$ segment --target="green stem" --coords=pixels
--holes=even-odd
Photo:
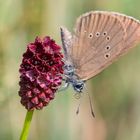
[[[27,111],[26,117],[24,123],[23,129],[20,137],[20,140],[27,140],[28,135],[31,122],[33,114],[34,111]]]

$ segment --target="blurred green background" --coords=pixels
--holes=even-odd
[[[140,140],[140,44],[139,47],[134,48],[126,55],[120,58],[120,59],[87,83],[89,91],[91,95],[96,116],[95,120],[91,117],[88,98],[86,95],[82,100],[80,111],[78,117],[75,112],[79,102],[73,97],[74,91],[70,89],[56,95],[56,98],[45,108],[41,111],[35,111],[30,131],[29,140],[87,140]],[[140,19],[140,0],[61,0],[0,0],[0,140],[18,140],[21,132],[26,111],[19,101],[18,91],[19,87],[18,85],[19,77],[18,69],[21,62],[23,52],[26,50],[26,44],[33,41],[36,36],[42,36],[49,35],[56,40],[57,43],[61,44],[59,27],[62,25],[66,26],[71,31],[72,31],[76,18],[83,13],[92,10],[104,10],[120,12],[134,17]]]

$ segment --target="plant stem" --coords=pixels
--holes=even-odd
[[[28,135],[31,122],[33,114],[34,111],[27,111],[26,116],[24,123],[23,129],[20,137],[20,140],[27,140]]]

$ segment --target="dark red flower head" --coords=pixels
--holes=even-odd
[[[21,98],[21,104],[24,105],[27,110],[41,109],[49,103],[49,101],[53,99],[56,91],[60,85],[62,80],[63,68],[62,68],[64,64],[62,60],[63,56],[61,52],[60,46],[56,45],[54,40],[50,39],[48,36],[43,38],[43,40],[42,40],[38,37],[37,36],[34,43],[30,43],[27,47],[27,51],[23,54],[23,59],[19,69],[20,75],[20,81],[19,83],[20,87],[19,94]]]

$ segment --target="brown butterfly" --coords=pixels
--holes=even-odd
[[[82,15],[77,19],[73,35],[65,28],[61,26],[61,35],[64,52],[65,60],[64,72],[65,78],[66,88],[70,83],[74,89],[77,93],[81,93],[84,87],[84,82],[93,77],[99,73],[106,68],[122,55],[123,55],[129,50],[135,46],[140,40],[140,22],[134,18],[121,14],[113,12],[98,11],[90,12]]]
[[[65,61],[65,65],[64,69],[65,71],[66,83],[71,83],[77,92],[81,92],[83,88],[83,83],[87,80],[98,74],[122,55],[126,53],[129,49],[135,46],[140,40],[140,22],[137,20],[131,17],[121,14],[113,12],[108,12],[98,11],[92,12],[91,10],[91,12],[84,14],[77,19],[75,27],[75,31],[72,35],[66,28],[62,27],[61,28],[61,34],[63,47],[64,51]]]

